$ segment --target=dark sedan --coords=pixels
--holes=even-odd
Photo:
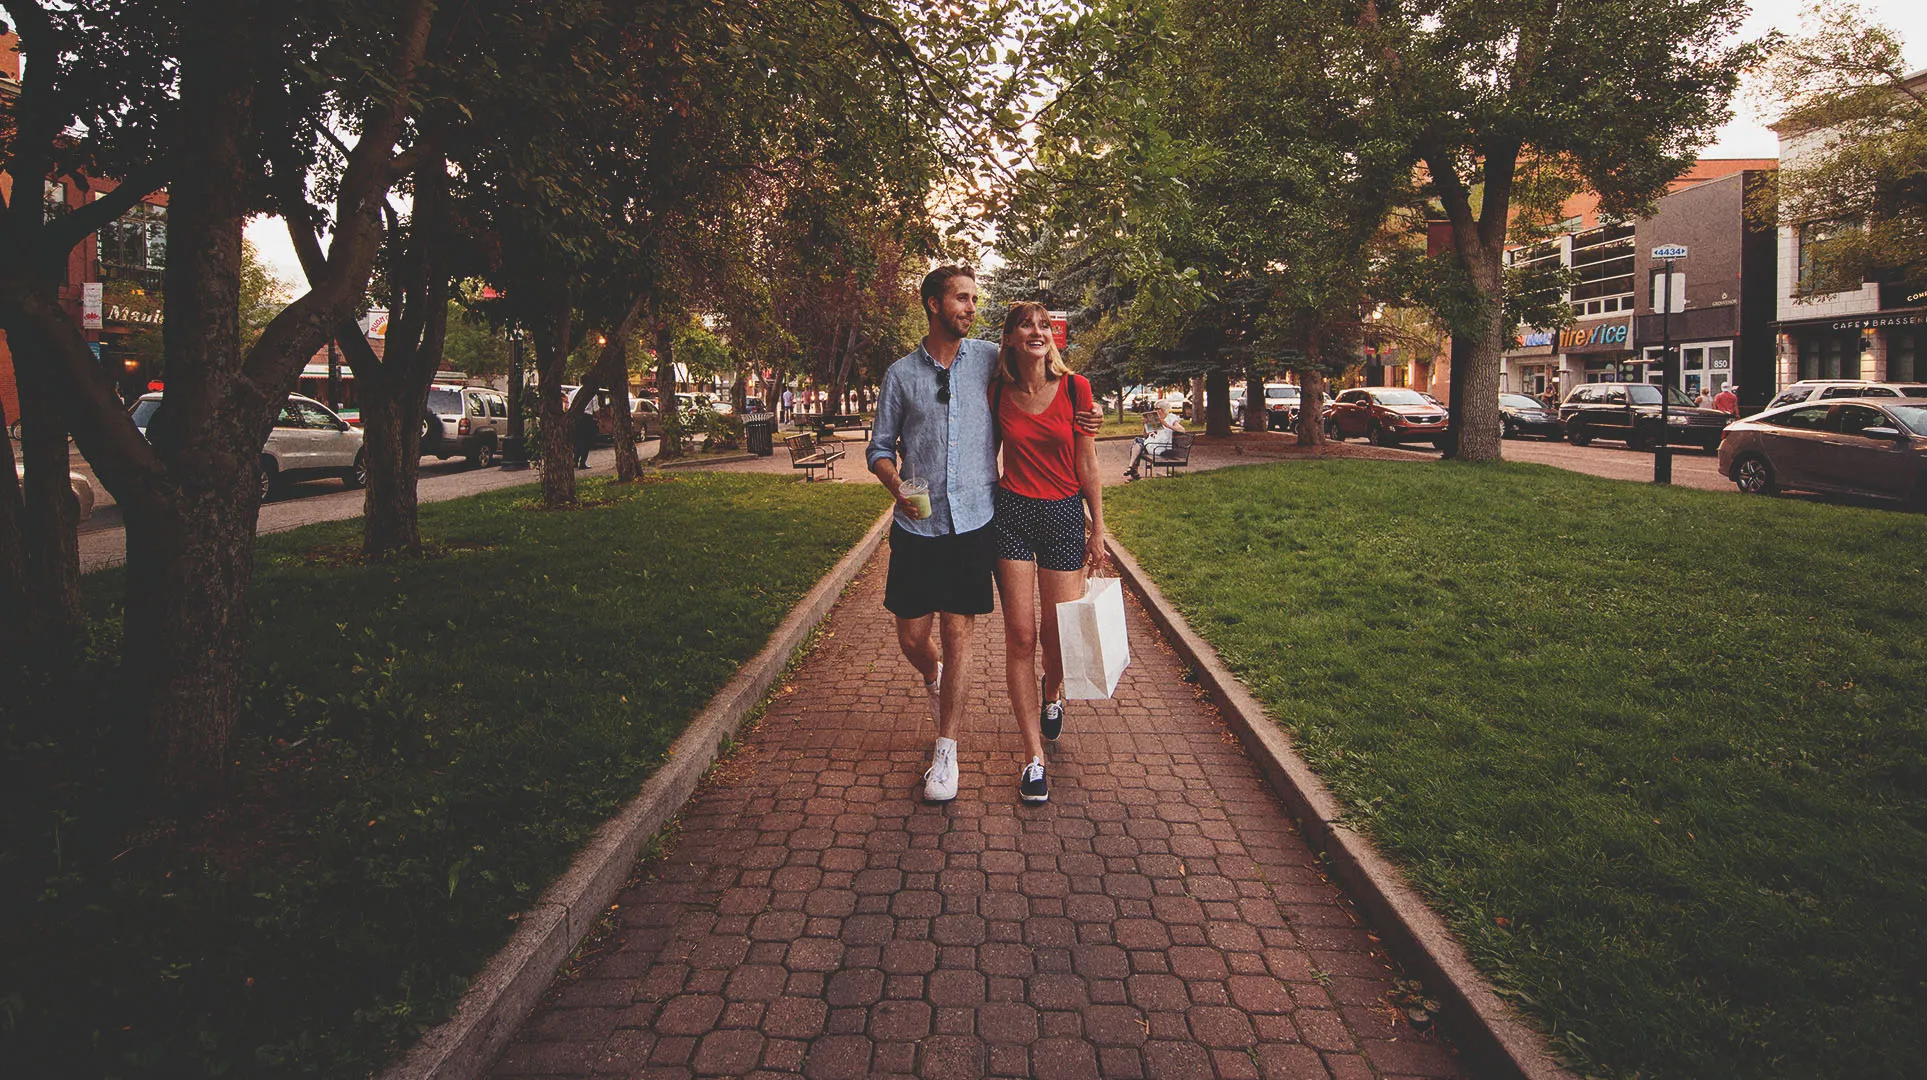
[[[1711,451],[1720,444],[1721,431],[1731,418],[1726,414],[1710,408],[1698,408],[1676,389],[1666,388],[1665,415],[1662,419],[1662,387],[1643,383],[1597,383],[1576,387],[1561,406],[1560,417],[1566,428],[1566,438],[1572,445],[1584,447],[1596,438],[1623,440],[1630,449],[1641,451],[1660,445],[1694,445]]]
[[[1502,438],[1512,438],[1523,435],[1535,435],[1557,440],[1563,437],[1565,429],[1557,414],[1549,410],[1537,400],[1524,394],[1500,393],[1499,400]]]
[[[1770,494],[1784,487],[1904,500],[1927,508],[1927,402],[1896,398],[1861,398],[1782,407],[1728,425],[1719,449],[1719,471],[1747,494]]]

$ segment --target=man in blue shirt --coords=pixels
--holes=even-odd
[[[990,540],[992,493],[998,477],[995,421],[988,389],[1000,354],[998,344],[967,337],[975,319],[978,295],[972,270],[948,264],[928,273],[920,291],[929,332],[916,350],[892,364],[884,376],[867,457],[870,468],[896,499],[884,606],[895,616],[901,651],[922,676],[937,734],[923,797],[940,802],[955,798],[958,779],[956,754],[970,678],[970,649],[975,617],[993,611],[994,552]],[[920,479],[928,486],[928,510],[904,494],[903,482]],[[1079,413],[1078,424],[1094,434],[1101,421],[1101,413]],[[938,614],[942,616],[941,652],[932,636]]]

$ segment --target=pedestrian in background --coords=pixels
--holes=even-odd
[[[574,416],[572,429],[573,447],[576,459],[576,468],[585,469],[589,467],[588,457],[595,444],[598,433],[597,418],[585,409]]]
[[[1720,393],[1714,396],[1711,404],[1713,408],[1732,417],[1737,417],[1738,412],[1737,385],[1733,384],[1723,388]]]
[[[781,393],[780,402],[780,411],[778,419],[779,423],[786,421],[793,422],[795,418],[795,396],[793,390],[786,386]]]

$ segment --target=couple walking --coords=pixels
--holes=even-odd
[[[920,347],[891,366],[883,379],[868,457],[869,466],[896,499],[884,606],[895,616],[900,649],[923,679],[937,731],[923,797],[938,802],[954,799],[958,785],[957,753],[971,677],[971,641],[976,617],[993,611],[992,581],[1003,600],[1007,693],[1023,739],[1026,762],[1019,771],[1019,799],[1036,804],[1048,800],[1044,743],[1060,736],[1064,712],[1055,607],[1084,596],[1086,572],[1103,561],[1103,513],[1093,437],[1101,421],[1087,381],[1069,372],[1055,346],[1048,311],[1037,303],[1020,303],[1009,309],[998,344],[968,338],[977,307],[977,284],[969,268],[943,265],[926,276],[920,289],[929,329]],[[908,480],[924,481],[928,498],[903,491]],[[1034,662],[1040,638],[1045,656],[1041,683]],[[1042,633],[1034,610],[1041,595]]]

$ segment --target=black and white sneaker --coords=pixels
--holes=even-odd
[[[1041,759],[1034,757],[1023,769],[1020,776],[1019,798],[1026,803],[1045,803],[1048,799],[1048,788],[1044,765]]]
[[[1059,698],[1044,702],[1040,711],[1040,724],[1042,737],[1047,741],[1056,741],[1061,734],[1063,723],[1065,707],[1063,699]]]

